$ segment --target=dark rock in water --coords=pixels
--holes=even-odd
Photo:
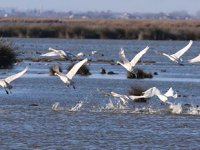
[[[84,66],[83,64],[77,72],[77,74],[84,76],[91,75],[91,74],[88,67],[84,64]],[[73,63],[67,67],[67,71],[70,71],[71,69],[75,64],[76,63]]]
[[[127,78],[131,79],[135,78],[139,79],[148,78],[153,78],[153,75],[151,73],[145,72],[143,70],[136,68],[138,69],[134,69],[135,74],[131,72],[127,72]]]
[[[36,51],[36,55],[37,54],[41,55],[43,53]]]
[[[156,72],[154,72],[154,75],[158,75],[158,73]]]
[[[100,69],[100,74],[106,74],[106,70],[102,67]]]
[[[106,74],[111,75],[117,74],[112,71],[110,71]]]
[[[62,70],[60,66],[56,64],[56,65],[51,66],[49,70],[49,74],[52,76],[56,75],[55,74],[55,73],[62,72]]]
[[[40,106],[37,104],[29,104],[29,106]]]
[[[135,87],[132,86],[129,90],[128,92],[130,96],[131,95],[139,96],[143,95],[143,93],[145,90],[140,87],[139,86]],[[134,100],[136,102],[147,102],[148,99],[146,98],[142,98]]]

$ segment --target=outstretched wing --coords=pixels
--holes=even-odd
[[[70,71],[66,74],[67,78],[71,80],[73,77],[84,63],[85,63],[89,60],[86,58],[85,59],[75,64]]]
[[[193,63],[200,62],[200,53],[199,55],[192,59],[188,60],[189,63]]]
[[[120,61],[122,61],[124,63],[129,63],[128,59],[126,58],[125,53],[123,48],[121,48],[119,52]]]
[[[155,87],[153,87],[143,92],[143,96],[146,98],[152,97],[156,94],[158,93],[158,89]]]
[[[168,98],[165,96],[161,94],[162,95],[157,95],[160,100],[165,103],[168,101]]]
[[[174,91],[171,87],[164,95],[168,97],[170,97],[174,95]]]
[[[6,82],[9,83],[16,79],[20,77],[24,74],[25,74],[28,69],[28,68],[27,66],[24,70],[14,75],[10,76],[6,78],[5,79]]]
[[[119,94],[112,91],[111,94],[113,97],[120,97],[123,96]]]
[[[142,56],[146,53],[149,48],[148,46],[142,50],[137,54],[135,56],[131,61],[131,65],[132,67],[136,65],[136,64]]]
[[[53,49],[55,48],[49,47],[48,50],[56,52],[60,51],[64,51],[63,50]]]
[[[194,41],[190,40],[187,46],[186,46],[174,54],[170,55],[174,58],[177,58],[178,59],[191,47],[193,42]]]
[[[66,75],[60,72],[56,72],[55,75],[56,75],[65,83],[69,82],[68,78],[65,76]]]
[[[131,72],[132,68],[131,64],[126,57],[124,51],[125,50],[121,48],[119,53],[120,61],[117,61],[117,63],[123,66],[127,71]],[[122,62],[123,63],[120,62],[121,60]]]
[[[68,53],[68,51],[66,52],[63,50],[59,50],[49,47],[50,48],[48,50],[52,51],[56,53],[58,54],[56,55],[63,57],[61,56],[66,56],[66,53]]]

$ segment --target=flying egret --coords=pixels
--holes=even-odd
[[[130,99],[135,100],[141,98],[149,98],[155,96],[157,96],[162,102],[167,103],[168,103],[168,97],[170,97],[177,98],[178,96],[176,92],[171,88],[169,88],[167,92],[164,94],[161,93],[160,90],[155,87],[153,87],[149,89],[142,93],[144,94],[140,96],[135,96],[133,95],[129,96]]]
[[[81,61],[75,64],[72,68],[66,75],[60,72],[56,72],[55,75],[56,75],[66,84],[68,85],[66,86],[71,86],[69,85],[73,86],[74,90],[75,89],[74,82],[72,80],[73,76],[75,75],[82,65],[86,63],[88,60],[86,57],[85,59],[84,59]]]
[[[133,68],[142,56],[146,53],[149,48],[148,46],[142,50],[137,54],[136,54],[134,58],[130,61],[126,58],[124,51],[125,50],[121,48],[119,53],[120,59],[122,62],[118,61],[116,62],[122,66],[128,71],[135,74]]]
[[[14,75],[12,75],[4,79],[0,79],[0,86],[2,86],[5,90],[7,94],[11,93],[10,89],[11,90],[12,89],[12,85],[10,83],[20,77],[24,74],[25,74],[28,69],[28,68],[27,66],[24,70]]]
[[[200,53],[199,55],[192,59],[188,60],[189,63],[193,63],[200,62]]]
[[[183,60],[182,60],[181,56],[188,50],[190,50],[188,49],[192,46],[193,42],[191,39],[188,44],[189,45],[187,45],[183,48],[177,52],[171,55],[164,53],[161,54],[167,57],[172,61],[177,62],[175,63],[181,64]]]
[[[74,55],[68,52],[62,51],[64,50],[59,50],[49,47],[48,51],[49,49],[51,52],[46,53],[39,56],[51,56],[49,57],[54,56],[58,56],[67,60],[73,60],[71,59],[75,56]]]
[[[119,98],[122,102],[124,106],[125,105],[128,103],[129,97],[126,95],[121,95],[112,91],[111,94],[111,96]]]

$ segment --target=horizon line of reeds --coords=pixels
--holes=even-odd
[[[0,26],[0,37],[12,37],[35,38],[55,38],[78,39],[125,39],[148,40],[200,40],[200,21],[177,21],[167,20],[163,21],[157,20],[99,20],[82,20],[64,20],[60,21],[56,20],[55,21],[46,19],[43,23],[42,20],[36,20],[34,23],[34,19],[22,20],[18,20],[18,24],[16,18],[14,21],[10,20],[0,20],[0,24],[5,24]],[[29,23],[26,22],[29,21]]]

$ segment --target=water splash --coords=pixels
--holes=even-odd
[[[63,107],[60,107],[60,103],[59,102],[55,102],[52,106],[52,110],[55,111],[65,110],[64,109]]]
[[[109,103],[107,104],[106,105],[104,109],[109,109],[107,110],[111,109],[115,109],[115,107],[111,99],[109,99]]]
[[[171,103],[169,106],[170,112],[174,114],[181,114],[183,110],[182,107],[182,105],[180,103],[176,104]]]
[[[187,114],[194,115],[200,115],[200,108],[195,106],[191,106],[190,108],[189,106],[189,110],[188,108]]]
[[[73,111],[74,112],[80,110],[81,106],[82,108],[83,102],[84,101],[81,101],[79,102],[73,107],[68,110],[69,111]]]

